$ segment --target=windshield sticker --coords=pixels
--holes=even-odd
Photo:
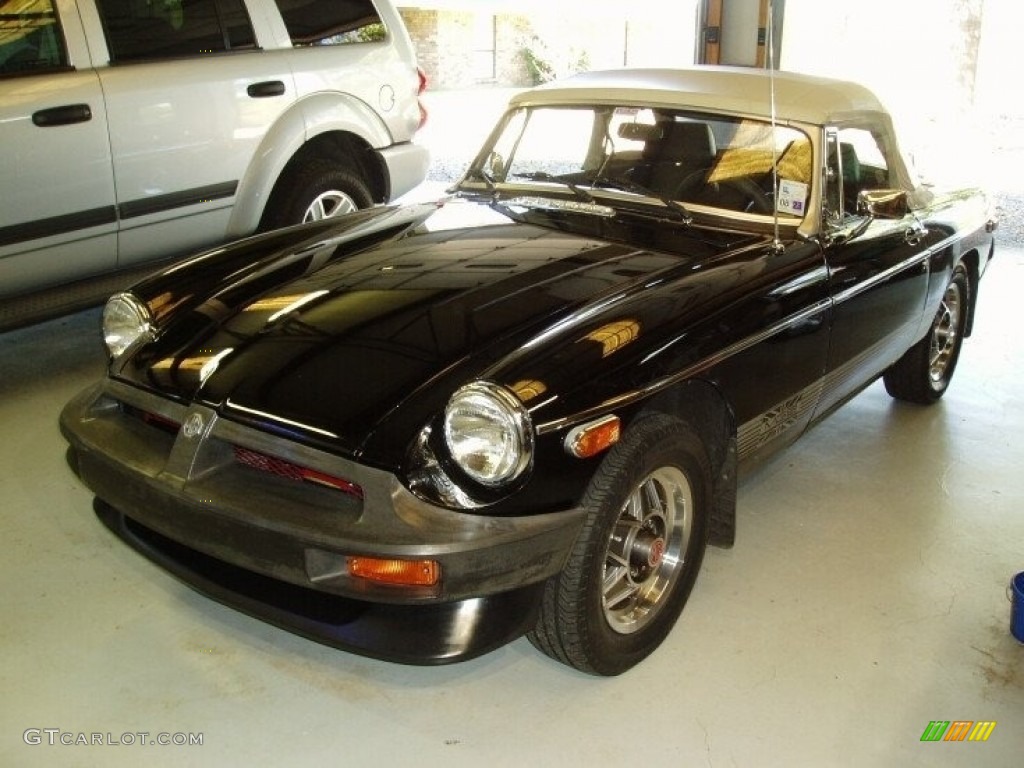
[[[780,180],[777,204],[777,211],[802,217],[806,211],[806,204],[808,185],[801,182],[784,179]]]

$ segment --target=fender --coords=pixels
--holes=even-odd
[[[247,236],[257,230],[266,203],[286,165],[305,144],[318,136],[333,132],[342,132],[355,135],[372,147],[381,148],[389,146],[393,142],[386,126],[367,104],[347,93],[319,93],[298,100],[275,121],[264,137],[239,185],[233,210],[226,234],[229,239]]]
[[[733,405],[715,382],[699,378],[694,378],[680,383],[656,395],[644,404],[642,413],[658,412],[670,414],[686,422],[702,437],[712,466],[713,492],[709,523],[709,544],[724,548],[732,548],[736,538],[736,513],[738,486],[737,422]]]

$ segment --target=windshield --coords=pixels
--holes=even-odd
[[[776,126],[754,119],[639,107],[605,106],[525,107],[508,113],[495,140],[470,169],[469,177],[485,178],[496,184],[530,184],[539,187],[566,187],[577,197],[604,189],[646,195],[668,201],[679,201],[689,209],[705,208],[770,216],[776,211],[785,219],[799,220],[804,216],[812,182],[812,148],[807,134],[788,126]],[[773,162],[778,170],[778,195],[773,184]]]

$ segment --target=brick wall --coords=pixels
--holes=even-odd
[[[439,70],[441,65],[437,43],[437,29],[438,13],[431,11],[425,11],[413,9],[401,8],[399,12],[413,41],[417,56],[419,65],[427,75],[432,87],[435,75]]]
[[[535,84],[537,68],[530,65],[531,57],[558,78],[580,70],[618,67],[624,64],[641,65],[685,66],[693,63],[694,31],[663,23],[662,19],[638,20],[578,14],[569,18],[557,13],[507,14],[480,16],[469,10],[425,10],[401,7],[400,11],[415,45],[420,65],[427,74],[431,89],[439,90],[467,88],[487,81],[500,86],[520,87]],[[487,54],[481,52],[481,36],[493,19],[493,70],[480,64]]]

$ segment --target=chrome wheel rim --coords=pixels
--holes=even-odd
[[[307,209],[302,219],[303,223],[320,220],[355,211],[359,208],[352,198],[339,190],[331,190],[318,195]]]
[[[929,366],[929,375],[933,385],[940,385],[946,378],[956,353],[960,331],[963,298],[960,283],[954,280],[947,287],[934,324],[930,343]]]
[[[677,467],[662,467],[649,474],[634,490],[623,505],[612,529],[604,560],[602,584],[602,604],[604,616],[611,629],[620,634],[631,634],[647,626],[658,614],[665,604],[685,565],[684,559],[693,527],[693,494],[685,474]]]

